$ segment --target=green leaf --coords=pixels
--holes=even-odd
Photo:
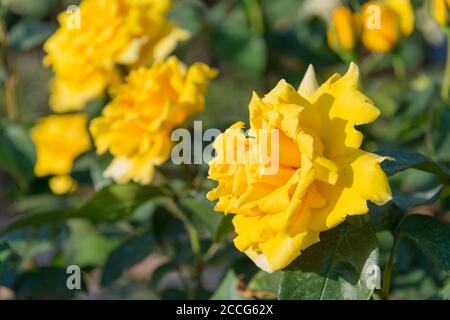
[[[111,251],[118,245],[119,239],[109,238],[99,233],[89,221],[78,219],[74,219],[68,222],[70,234],[69,238],[65,242],[64,246],[65,264],[68,265],[74,264],[83,267],[89,267],[103,265]]]
[[[155,208],[154,212],[150,218],[151,220],[151,225],[154,226],[154,235],[158,243],[162,244],[176,240],[181,240],[180,238],[184,236],[185,229],[180,219],[175,218],[173,214],[164,206],[159,205]],[[184,251],[176,253],[183,254],[188,253]]]
[[[439,292],[431,297],[430,298],[430,299],[435,300],[450,300],[450,278],[446,283],[443,288],[439,290]]]
[[[8,243],[0,238],[0,286],[5,286],[11,288],[15,282],[18,272],[15,267],[13,260],[14,255]]]
[[[298,21],[298,13],[301,10],[302,2],[297,0],[285,0],[281,1],[265,0],[260,1],[264,7],[266,12],[271,12],[267,17],[268,21],[272,24],[276,24],[283,25],[291,23]]]
[[[421,115],[425,113],[428,106],[433,97],[436,93],[436,84],[428,78],[425,83],[423,88],[417,89],[409,92],[410,97],[408,99],[409,104],[405,111],[395,117],[399,118],[403,123],[408,123],[412,119]],[[399,100],[400,100],[402,96],[400,93]]]
[[[393,200],[394,204],[404,211],[406,211],[412,207],[422,205],[431,204],[435,202],[439,197],[443,189],[442,185],[427,191],[416,192],[412,193],[404,193],[394,192],[392,202]]]
[[[90,176],[95,190],[97,191],[102,189],[112,184],[113,182],[111,178],[107,178],[103,174],[111,162],[112,158],[111,154],[97,155],[96,154],[91,158],[90,169]]]
[[[66,196],[62,196],[49,193],[43,194],[29,195],[25,197],[19,199],[15,202],[15,206],[19,212],[25,212],[26,214],[30,214],[44,212],[54,211],[71,207],[75,206],[80,200],[79,196],[70,195]]]
[[[166,290],[165,289],[161,297],[162,300],[184,300],[188,299],[186,292],[180,289],[174,288],[170,288]]]
[[[145,226],[149,226],[149,228],[152,224],[152,219],[158,207],[159,203],[150,199],[151,200],[147,201],[140,205],[136,207],[132,214],[127,221],[128,222],[134,225]]]
[[[443,161],[450,161],[450,131],[448,128],[450,121],[450,109],[446,105],[442,105],[438,108],[435,108],[433,119],[431,126],[431,132],[430,136],[434,151],[437,158]]]
[[[77,216],[91,219],[95,221],[108,221],[112,222],[129,216],[138,206],[151,199],[153,199],[166,196],[167,194],[164,189],[151,186],[141,186],[134,184],[129,184],[125,185],[110,185],[95,193],[93,197],[77,212]]]
[[[205,16],[200,9],[201,7],[192,3],[186,2],[175,2],[174,5],[169,14],[169,19],[174,22],[178,26],[189,31],[192,37],[198,34],[201,30],[204,24],[205,20]]]
[[[74,298],[78,291],[79,290],[71,290],[67,288],[66,284],[69,274],[66,273],[66,269],[50,267],[45,267],[39,268],[21,274],[14,285],[14,291],[18,299],[56,299],[61,300]],[[82,280],[82,290],[85,290],[86,286]]]
[[[11,250],[22,258],[22,260],[26,261],[35,257],[41,254],[49,252],[55,248],[55,244],[63,243],[67,236],[67,228],[62,224],[54,224],[52,225],[44,225],[36,227],[31,227],[13,231],[5,235],[5,239],[7,240]]]
[[[222,217],[219,225],[216,230],[213,238],[215,242],[219,242],[223,239],[228,235],[234,231],[234,227],[232,223],[234,216],[233,214],[227,214]]]
[[[412,214],[405,217],[398,227],[397,234],[400,238],[408,239],[417,245],[418,248],[439,268],[448,273],[450,272],[450,225],[441,221],[434,217],[416,214]]]
[[[215,292],[210,299],[213,300],[245,300],[245,298],[239,293],[238,288],[239,279],[233,270],[229,270],[223,279],[218,288]]]
[[[9,32],[8,39],[10,47],[14,50],[21,51],[25,51],[41,45],[45,42],[45,41],[55,30],[55,26],[50,24],[38,21],[26,21],[21,21],[13,26]]]
[[[39,18],[45,17],[47,15],[59,5],[60,0],[32,0],[34,1],[26,0],[1,0],[1,4],[6,7],[13,12],[19,15],[29,16]]]
[[[395,159],[395,161],[389,161],[387,160],[382,162],[381,166],[388,176],[391,176],[397,173],[405,170],[410,168],[414,168],[420,170],[433,173],[445,178],[450,178],[450,170],[445,166],[439,163],[435,162],[427,157],[420,154],[408,151],[402,150],[392,150],[388,151],[382,151],[376,153],[382,156],[387,156],[391,157]]]
[[[410,37],[406,37],[403,42],[401,46],[399,46],[399,55],[403,62],[407,72],[408,73],[414,72],[414,70],[420,69],[424,59],[424,52],[421,41],[417,39],[418,34],[415,34]]]
[[[212,237],[217,229],[221,222],[221,214],[213,210],[213,204],[205,198],[187,198],[179,200],[179,205],[188,218],[196,228],[198,233],[203,236],[208,238]]]
[[[39,226],[44,224],[55,223],[63,221],[72,218],[76,217],[77,210],[68,208],[70,209],[63,209],[41,213],[25,214],[20,216],[14,220],[5,228],[4,232],[8,233],[24,228],[35,226]]]
[[[333,229],[320,234],[321,241],[307,249],[292,263],[283,272],[278,299],[311,299],[316,300],[369,299],[373,293],[375,277],[379,271],[377,264],[378,258],[378,247],[374,232],[370,225],[361,223],[359,226],[348,222],[353,219],[348,219],[344,223]],[[354,222],[360,217],[353,217]]]
[[[101,283],[104,286],[109,284],[120,277],[125,271],[145,258],[154,250],[155,242],[152,233],[148,232],[145,232],[132,236],[111,252],[106,263],[102,274]]]
[[[376,231],[383,231],[388,230],[393,231],[404,216],[404,212],[401,210],[391,202],[388,203],[382,206],[379,206],[369,202],[368,204],[369,210],[369,214],[370,220],[373,226]]]
[[[78,209],[74,208],[67,208],[59,210],[41,213],[22,215],[8,226],[5,231],[9,232],[20,228],[62,221],[72,218],[85,218],[94,221],[102,221],[113,222],[127,217],[140,205],[149,200],[166,196],[167,192],[163,189],[157,187],[147,186],[139,186],[132,183],[127,185],[111,185],[104,188],[93,195],[91,199]]]
[[[104,97],[96,98],[91,100],[87,102],[83,110],[86,114],[90,120],[91,120],[100,116],[105,105],[107,105],[111,99],[108,95]],[[98,155],[96,156],[101,158],[106,156],[112,158],[110,154],[105,154],[100,156]]]
[[[264,298],[265,299],[276,299],[278,291],[281,279],[282,273],[281,271],[274,272],[269,274],[269,273],[263,271],[259,271],[250,281],[247,289],[251,291],[252,295],[260,299]]]
[[[366,89],[366,93],[373,100],[375,104],[380,110],[384,118],[390,119],[394,115],[398,108],[399,102],[402,96],[402,90],[399,90],[398,83],[396,79],[388,77],[378,77],[373,81],[367,84],[370,86]],[[379,130],[380,126],[373,129],[375,130]],[[381,133],[385,136],[385,130]],[[382,125],[381,129],[385,129]]]
[[[7,266],[11,253],[11,251],[9,245],[5,242],[0,239],[0,274],[1,274],[6,270]]]
[[[11,124],[0,127],[0,165],[10,172],[16,180],[21,188],[25,188],[34,177],[34,173],[33,171],[35,159],[35,152],[33,142],[32,142],[27,129],[18,124]]]
[[[267,51],[266,44],[261,36],[251,31],[247,28],[241,28],[234,26],[230,27],[225,25],[218,28],[216,32],[214,32],[211,41],[213,48],[218,56],[226,63],[242,73],[242,74],[255,79],[260,77],[266,66],[267,62]]]
[[[176,264],[172,262],[168,262],[163,264],[159,266],[152,272],[151,279],[150,283],[152,288],[158,288],[158,286],[161,281],[164,277],[166,275],[170,272],[177,269],[177,268]]]

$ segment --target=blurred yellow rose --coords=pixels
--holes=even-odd
[[[51,189],[53,193],[60,195],[71,193],[77,190],[77,184],[75,180],[69,175],[58,175],[60,176],[55,176],[50,179],[49,182],[50,189]]]
[[[157,62],[150,68],[141,67],[131,72],[124,83],[118,90],[115,97],[105,108],[101,116],[92,121],[90,128],[99,154],[109,151],[115,158],[105,172],[105,176],[113,178],[117,183],[126,183],[132,180],[141,184],[148,184],[152,181],[154,166],[163,163],[169,156],[171,146],[170,135],[172,130],[186,120],[193,113],[204,109],[204,96],[209,80],[216,76],[216,71],[201,63],[196,63],[188,68],[175,57],[171,57],[164,61]]]
[[[145,63],[164,58],[172,52],[178,41],[188,37],[187,32],[176,27],[164,18],[171,4],[171,0],[82,0],[78,12],[64,12],[60,14],[59,19],[60,27],[52,37],[44,44],[44,49],[47,54],[44,60],[44,64],[52,67],[55,76],[51,82],[51,90],[50,105],[55,112],[64,112],[82,109],[89,100],[102,96],[107,86],[117,84],[120,80],[117,64],[129,66]],[[73,14],[79,14],[79,23],[78,27],[73,21]]]
[[[36,126],[31,129],[31,136],[36,148],[37,159],[34,170],[36,176],[41,177],[49,175],[63,176],[54,180],[50,180],[50,186],[54,192],[59,194],[68,192],[74,189],[75,182],[68,176],[72,168],[73,161],[79,156],[91,148],[90,138],[87,129],[87,117],[83,114],[72,114],[68,115],[53,115],[40,119]]]
[[[354,49],[357,38],[358,30],[358,26],[355,17],[350,9],[344,6],[342,6],[335,9],[332,13],[332,18],[330,26],[327,32],[327,36],[328,44],[330,48],[336,51],[351,51]]]
[[[269,144],[279,143],[279,170],[273,175],[264,174],[267,163],[243,161],[227,163],[223,159],[228,152],[237,152],[240,159],[250,159],[252,155],[252,137],[248,138],[237,130],[243,127],[243,123],[237,123],[216,139],[213,145],[218,155],[210,162],[209,178],[218,181],[218,186],[207,194],[208,200],[218,200],[215,211],[235,214],[233,222],[237,236],[234,241],[237,248],[248,255],[261,269],[270,272],[286,267],[306,248],[319,241],[319,233],[338,225],[349,215],[360,215],[368,212],[367,200],[382,206],[392,198],[387,178],[379,165],[386,158],[359,149],[364,137],[354,126],[373,122],[380,112],[367,97],[357,89],[359,74],[358,68],[353,62],[345,76],[335,74],[319,87],[311,66],[297,91],[282,79],[270,93],[261,98],[254,94],[249,106],[250,118],[250,128],[257,131],[261,129],[276,129],[280,132],[278,141],[269,141]],[[236,150],[237,144],[246,146]]]
[[[362,32],[361,39],[366,48],[374,52],[386,53],[393,49],[398,43],[402,36],[408,36],[413,32],[414,26],[414,14],[412,6],[409,0],[386,0],[382,1],[370,1],[364,4],[361,15]]]
[[[429,3],[429,8],[432,16],[438,24],[442,27],[446,27],[449,23],[449,18],[450,0],[430,0]]]

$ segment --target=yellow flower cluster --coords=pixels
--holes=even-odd
[[[356,24],[360,21],[356,17],[348,7],[343,6],[336,9],[332,12],[332,21],[329,28],[327,32],[327,36],[328,42],[329,47],[336,51],[350,51],[354,49],[357,39],[357,33],[359,28]]]
[[[132,180],[141,184],[148,184],[152,181],[154,166],[163,163],[169,156],[171,145],[170,134],[173,129],[184,121],[194,112],[204,110],[204,96],[209,80],[216,76],[216,71],[201,63],[196,63],[188,68],[175,57],[171,57],[164,61],[157,62],[150,68],[141,67],[132,71],[127,78],[125,83],[118,88],[117,93],[113,99],[104,109],[102,115],[92,121],[90,128],[93,137],[99,154],[109,151],[113,155],[114,159],[104,174],[119,183],[126,183]]]
[[[187,32],[176,27],[165,18],[166,14],[171,4],[171,0],[82,0],[79,11],[75,13],[64,12],[60,14],[59,19],[60,27],[52,37],[45,43],[44,48],[47,54],[43,63],[52,67],[55,76],[51,83],[50,105],[55,112],[68,112],[82,109],[89,100],[102,96],[106,88],[120,81],[117,65],[131,66],[165,58],[172,52],[178,41],[188,37]],[[74,14],[79,14],[79,27],[70,21]]]
[[[36,148],[37,159],[34,170],[37,177],[42,177],[50,175],[55,175],[50,181],[50,186],[53,192],[57,194],[61,194],[73,191],[76,186],[75,182],[70,176],[73,161],[79,156],[91,148],[91,143],[87,128],[87,117],[83,114],[72,114],[68,115],[52,115],[41,119],[31,131],[31,136]]]
[[[409,0],[383,0],[381,1],[370,1],[365,3],[362,7],[360,13],[352,13],[350,9],[346,7],[339,7],[333,11],[331,23],[327,35],[329,47],[338,52],[346,52],[354,50],[358,37],[365,47],[373,52],[385,53],[391,51],[399,42],[402,37],[410,35],[413,31],[414,27],[414,14],[412,6]]]
[[[243,123],[237,123],[216,139],[214,145],[217,155],[210,163],[209,178],[218,181],[218,186],[207,194],[209,200],[218,200],[214,210],[235,214],[233,222],[237,236],[234,241],[237,248],[248,255],[261,269],[270,272],[286,267],[306,248],[319,241],[319,233],[338,225],[349,215],[360,215],[368,212],[367,200],[382,205],[391,200],[391,193],[387,178],[379,165],[386,158],[360,150],[363,136],[354,126],[373,122],[380,113],[368,98],[357,89],[359,74],[358,66],[351,64],[347,73],[343,76],[335,74],[318,88],[313,69],[309,69],[298,91],[282,79],[270,93],[261,98],[254,94],[249,106],[250,128],[257,131],[263,129],[277,129],[280,138],[267,144],[279,143],[279,170],[273,175],[265,174],[266,162],[233,161],[229,163],[223,161],[224,155],[230,152],[238,152],[238,158],[250,158],[252,153],[251,140],[255,137],[248,137],[236,130],[242,128]],[[244,145],[245,149],[236,150],[236,145]]]
[[[449,16],[450,4],[450,0],[430,0],[429,3],[430,8],[429,8],[432,16],[438,24],[442,27],[447,27],[449,24]]]
[[[178,41],[189,37],[188,33],[176,27],[165,18],[171,5],[171,0],[82,0],[78,10],[64,12],[59,16],[60,28],[43,46],[47,54],[43,62],[52,67],[55,75],[51,82],[50,106],[57,113],[71,112],[82,109],[89,100],[101,96],[109,86],[113,99],[104,109],[101,116],[92,121],[90,128],[99,154],[108,151],[115,157],[105,174],[121,184],[132,180],[147,185],[152,181],[154,165],[164,162],[168,157],[171,145],[170,136],[171,130],[184,121],[193,113],[204,109],[204,96],[209,80],[216,75],[216,71],[201,63],[197,63],[188,68],[174,57],[164,60],[174,49]],[[69,175],[75,158],[90,148],[90,137],[87,128],[87,116],[81,114],[53,115],[43,119],[31,131],[36,146],[38,159],[35,169],[36,176],[56,175],[49,182],[51,189],[58,194],[74,191],[76,184]],[[119,73],[120,65],[128,67],[129,73],[124,83]],[[149,64],[151,68],[142,67]]]

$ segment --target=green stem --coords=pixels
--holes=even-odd
[[[386,264],[386,265],[383,278],[382,295],[383,300],[387,300],[389,296],[389,289],[390,291],[392,273],[394,260],[395,258],[395,254],[398,242],[398,239],[396,235],[394,235],[394,240],[391,249],[390,255]]]
[[[262,8],[259,0],[244,0],[244,4],[249,22],[250,27],[256,34],[260,34],[260,35],[264,33],[264,22]]]
[[[403,80],[406,78],[406,72],[404,63],[400,55],[394,54],[392,61],[392,63],[394,70],[395,75],[398,79]]]
[[[166,202],[166,208],[177,218],[182,222],[185,229],[188,235],[192,250],[197,261],[194,267],[189,269],[190,277],[195,282],[195,288],[190,287],[190,279],[186,280],[185,286],[188,290],[188,299],[196,299],[201,291],[202,287],[203,260],[198,232],[194,226],[184,214],[182,210],[179,206],[177,199],[171,199]]]
[[[441,97],[444,102],[447,102],[448,100],[450,88],[450,34],[447,33],[447,51],[446,64],[445,68],[443,81],[441,89]]]
[[[222,248],[222,244],[218,243],[212,243],[206,252],[204,256],[204,261],[206,262],[210,260],[217,252],[219,250]]]
[[[179,207],[177,199],[169,199],[166,203],[166,209],[170,212],[178,219],[182,222],[190,241],[191,247],[196,257],[201,257],[201,251],[200,242],[197,231],[195,228]]]
[[[0,23],[1,55],[1,62],[5,71],[5,78],[4,89],[5,103],[8,116],[10,121],[15,121],[19,120],[19,116],[16,92],[16,78],[13,73],[10,66],[8,56],[8,44],[7,33],[5,25],[3,19]]]
[[[190,279],[185,277],[184,273],[181,267],[182,266],[177,266],[177,270],[180,277],[180,279],[184,288],[186,292],[187,298],[189,300],[195,300],[196,296],[195,292],[192,287],[190,283]]]
[[[16,81],[14,76],[7,75],[7,79],[5,79],[5,102],[9,119],[10,121],[15,122],[19,120],[19,116],[17,100],[16,95]]]
[[[186,182],[186,190],[188,190],[192,189],[193,183],[193,174],[191,168],[191,166],[184,163],[181,164],[182,170],[182,172],[185,178]]]

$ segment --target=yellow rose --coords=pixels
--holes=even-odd
[[[36,148],[37,159],[34,170],[36,176],[41,177],[49,175],[64,176],[50,182],[50,186],[55,193],[64,193],[68,192],[74,188],[75,181],[69,181],[69,174],[72,168],[73,161],[79,156],[91,148],[90,138],[87,129],[87,117],[83,114],[72,114],[68,115],[53,115],[40,119],[36,126],[31,129],[31,136]]]
[[[186,120],[193,113],[204,109],[204,96],[209,80],[216,76],[216,71],[201,63],[196,63],[188,68],[175,57],[171,57],[164,61],[157,62],[150,68],[141,67],[131,72],[122,86],[118,90],[115,97],[105,108],[101,116],[92,121],[90,128],[99,154],[109,151],[115,158],[105,172],[106,176],[113,178],[117,183],[126,183],[132,180],[141,184],[148,184],[152,181],[154,166],[162,163],[167,160],[171,147],[170,135],[172,130]]]
[[[386,53],[394,48],[402,37],[409,35],[413,32],[414,24],[414,14],[412,6],[409,0],[386,0],[384,1],[370,1],[364,4],[361,15],[362,25],[362,41],[365,47],[374,52]]]
[[[270,93],[261,98],[254,94],[249,106],[250,118],[250,128],[256,131],[263,129],[276,129],[279,133],[278,141],[268,141],[279,144],[279,170],[273,175],[264,174],[268,162],[248,161],[223,162],[224,154],[237,151],[236,159],[251,160],[255,144],[250,143],[255,136],[249,138],[235,129],[242,129],[243,123],[237,123],[216,139],[214,145],[217,155],[210,163],[209,178],[218,181],[218,186],[207,194],[209,200],[218,200],[215,211],[235,214],[233,222],[237,236],[234,241],[237,248],[248,255],[261,269],[270,272],[286,267],[306,248],[319,241],[319,233],[338,225],[349,215],[361,215],[368,212],[367,200],[382,206],[392,198],[387,178],[379,164],[386,158],[359,149],[364,137],[354,126],[373,122],[380,113],[368,98],[357,89],[359,74],[358,68],[353,62],[344,77],[336,74],[318,88],[312,66],[308,71],[298,91],[282,79]],[[235,148],[240,142],[246,148]]]
[[[64,12],[60,14],[59,19],[60,27],[52,37],[44,44],[44,49],[47,54],[43,61],[45,65],[52,66],[55,76],[51,83],[50,105],[55,112],[64,112],[82,109],[89,100],[103,96],[106,87],[115,84],[119,81],[119,76],[116,68],[117,64],[130,66],[145,63],[164,58],[172,52],[178,41],[188,37],[187,32],[176,27],[165,18],[171,4],[170,0],[83,0],[80,5],[79,11],[74,13]],[[75,14],[79,14],[79,23],[78,27],[73,21]]]
[[[332,19],[330,27],[327,33],[327,38],[329,47],[336,51],[351,51],[354,49],[356,40],[356,35],[358,32],[358,26],[356,21],[352,12],[349,8],[343,6],[335,9],[332,13]]]
[[[448,18],[449,20],[449,16],[450,0],[430,0],[429,5],[430,3],[430,11],[432,16],[439,25],[443,27],[447,26],[449,23]]]

